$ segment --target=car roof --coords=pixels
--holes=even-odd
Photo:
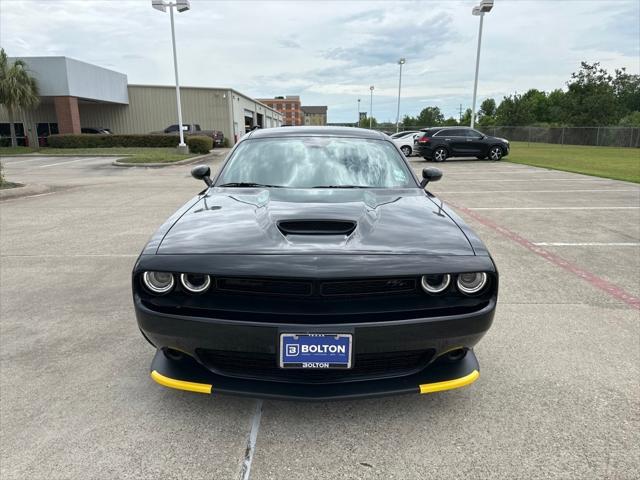
[[[261,129],[254,130],[245,135],[242,139],[273,138],[280,138],[302,136],[331,136],[370,139],[390,139],[387,135],[377,131],[360,128],[352,127],[324,126],[296,126],[294,127],[281,127]]]

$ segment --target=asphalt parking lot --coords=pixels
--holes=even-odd
[[[136,257],[152,232],[179,206],[203,187],[189,176],[189,165],[156,169],[112,167],[106,158],[3,157],[8,180],[53,185],[52,193],[0,202],[0,369],[1,475],[2,479],[153,479],[157,478],[224,479],[262,479],[350,479],[537,478],[632,479],[640,472],[640,185],[507,163],[453,161],[440,165],[446,175],[432,190],[455,207],[488,245],[501,271],[501,292],[494,326],[476,349],[482,370],[480,379],[469,387],[444,393],[329,403],[302,403],[209,396],[166,389],[152,382],[147,371],[154,352],[138,332],[131,303],[130,272]],[[411,162],[418,171],[425,162]]]

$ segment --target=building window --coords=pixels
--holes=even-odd
[[[10,123],[0,123],[0,146],[11,146],[10,133]],[[24,128],[22,123],[14,123],[15,132],[17,140],[18,146],[27,146],[27,141],[24,132]]]

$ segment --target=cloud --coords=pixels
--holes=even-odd
[[[279,45],[285,48],[294,48],[298,49],[303,47],[302,46],[297,40],[290,38],[282,38],[277,41]]]
[[[370,85],[375,84],[373,114],[381,120],[396,120],[399,57],[407,58],[403,70],[401,114],[417,114],[425,105],[438,105],[446,116],[457,116],[461,102],[466,109],[471,103],[479,18],[471,16],[471,8],[478,0],[378,2],[351,1],[329,2],[260,1],[224,2],[193,0],[191,11],[176,15],[176,32],[181,82],[185,85],[232,87],[254,97],[300,94],[304,104],[328,105],[330,121],[353,121],[357,116],[357,98],[361,98],[361,110],[370,110]],[[515,91],[561,88],[582,61],[600,61],[608,70],[625,66],[630,73],[639,73],[640,5],[636,0],[608,0],[604,9],[601,2],[553,2],[553,8],[540,8],[540,1],[498,1],[490,14],[485,17],[478,93],[479,101],[490,96],[497,100]],[[169,17],[151,9],[148,1],[64,0],[15,0],[0,14],[0,43],[12,56],[65,55],[127,73],[130,83],[173,84]]]

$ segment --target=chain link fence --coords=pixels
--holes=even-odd
[[[487,135],[505,138],[510,141],[515,141],[533,143],[540,143],[594,146],[627,147],[640,148],[640,127],[546,127],[524,126],[493,126],[483,127],[477,125],[476,129]],[[415,129],[419,128],[411,127],[406,129]],[[378,130],[385,130],[383,127]]]
[[[509,139],[511,141],[517,141],[535,143],[543,143],[577,145],[594,146],[629,147],[640,148],[640,128],[636,127],[528,127],[520,126],[514,127],[502,126],[480,128],[485,134]]]

